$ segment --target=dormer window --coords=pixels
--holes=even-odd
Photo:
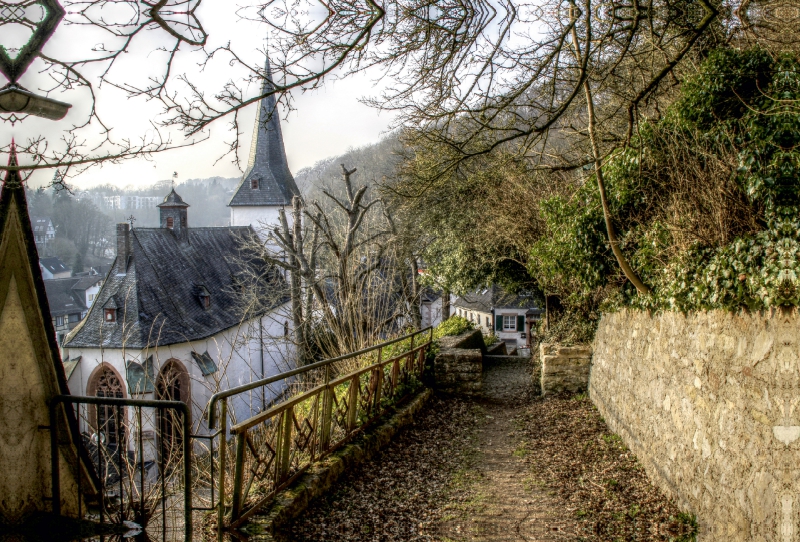
[[[210,294],[204,286],[201,285],[196,287],[196,294],[201,305],[205,309],[210,309]]]
[[[174,218],[172,217],[167,217],[166,220],[166,227],[169,229],[173,229],[174,227]]]
[[[255,189],[259,189],[259,181],[257,177],[253,177],[251,180],[251,188],[255,190]]]
[[[114,323],[116,320],[116,309],[112,308],[105,308],[104,311],[104,321],[108,323]]]

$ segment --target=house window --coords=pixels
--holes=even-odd
[[[74,313],[69,315],[69,323],[76,323],[80,321],[80,313]]]
[[[56,319],[56,326],[63,326],[64,324],[64,317],[62,316],[57,316]]]
[[[503,331],[516,331],[517,326],[515,321],[517,320],[516,315],[503,315]]]
[[[166,220],[166,227],[169,229],[173,229],[174,227],[174,218],[172,217],[167,217]]]
[[[116,321],[116,309],[111,308],[107,308],[105,309],[104,310],[104,318],[105,322],[107,322],[112,323]]]
[[[485,317],[485,325],[488,329],[489,328],[491,327],[490,323],[490,319],[487,315],[487,317]]]
[[[201,295],[200,298],[201,303],[203,307],[203,308],[208,309],[210,306],[210,296],[208,295]]]
[[[251,189],[258,189],[259,187],[259,185],[258,178],[252,178],[251,181]]]

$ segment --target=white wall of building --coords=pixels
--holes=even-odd
[[[102,363],[110,365],[122,378],[126,397],[137,399],[157,399],[155,392],[131,394],[128,389],[126,360],[143,364],[149,356],[153,356],[155,380],[168,360],[178,359],[189,372],[192,427],[193,434],[208,434],[206,407],[213,393],[265,378],[293,368],[294,346],[288,338],[284,338],[284,324],[288,324],[291,332],[290,305],[286,304],[259,319],[254,319],[202,340],[163,346],[147,350],[130,350],[115,348],[70,348],[65,353],[65,359],[74,359],[81,355],[81,362],[74,370],[68,382],[71,394],[86,395],[90,379]],[[242,421],[260,411],[283,391],[283,386],[277,383],[264,393],[254,390],[233,399],[228,405],[235,420]],[[200,368],[191,355],[192,351],[202,354],[207,351],[218,366],[217,372],[206,376],[202,375]],[[134,409],[128,409],[129,422],[133,423]],[[154,431],[154,426],[143,429]]]
[[[443,299],[441,296],[433,302],[422,302],[420,307],[421,315],[421,327],[424,328],[431,326],[435,327],[441,323],[443,311],[442,305]]]
[[[273,227],[280,225],[279,211],[281,207],[277,206],[230,206],[231,214],[231,226],[252,226],[259,234],[263,238],[267,237]],[[286,210],[286,215],[290,228],[293,222],[292,220],[291,207]]]

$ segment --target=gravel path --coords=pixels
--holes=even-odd
[[[347,475],[330,494],[312,505],[301,518],[288,526],[278,538],[287,541],[406,541],[429,540],[447,541],[668,540],[691,540],[692,519],[684,516],[651,486],[635,458],[607,428],[589,401],[584,396],[539,399],[531,385],[532,368],[524,358],[485,364],[484,399],[477,401],[455,398],[434,397],[423,414],[375,459]]]

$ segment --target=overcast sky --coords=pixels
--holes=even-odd
[[[290,168],[295,172],[324,158],[345,152],[349,148],[373,143],[386,133],[392,117],[361,104],[359,98],[377,95],[381,90],[373,85],[381,73],[367,73],[348,78],[327,80],[323,88],[304,93],[296,92],[293,96],[294,111],[282,116],[282,128]],[[171,178],[173,172],[178,172],[178,180],[216,176],[238,177],[241,173],[228,157],[214,163],[225,150],[225,142],[233,139],[225,119],[211,125],[208,141],[193,146],[155,155],[150,160],[138,159],[94,168],[71,180],[77,188],[109,182],[120,186],[150,184],[158,180]],[[261,65],[263,61],[262,49],[267,32],[266,25],[239,19],[231,8],[231,0],[205,0],[201,7],[200,18],[208,34],[207,51],[228,42],[249,62]],[[129,101],[121,91],[107,86],[97,89],[98,111],[118,139],[128,137],[134,139],[151,130],[147,123],[158,113],[158,105],[138,99]],[[61,94],[50,94],[54,98],[72,103],[73,107],[65,120],[55,122],[33,118],[15,126],[13,135],[20,141],[41,133],[55,142],[65,126],[81,123],[85,118],[89,102],[85,88]],[[131,54],[123,57],[112,76],[117,82],[127,77],[144,79],[153,66],[161,66],[156,48],[165,34],[159,29],[144,36],[131,47]],[[219,90],[223,82],[241,76],[223,59],[210,63],[202,73],[197,68],[198,57],[187,54],[177,60],[173,74],[187,73],[210,94]],[[45,53],[62,59],[77,58],[102,37],[87,37],[87,29],[63,23],[46,47]],[[246,159],[257,107],[253,105],[241,114],[241,156]],[[43,75],[39,73],[41,67],[34,63],[20,82],[29,89],[43,88]],[[30,181],[31,186],[50,181],[52,170],[34,173]],[[181,133],[172,132],[173,142],[182,142]],[[249,93],[253,96],[258,90],[254,84]]]

